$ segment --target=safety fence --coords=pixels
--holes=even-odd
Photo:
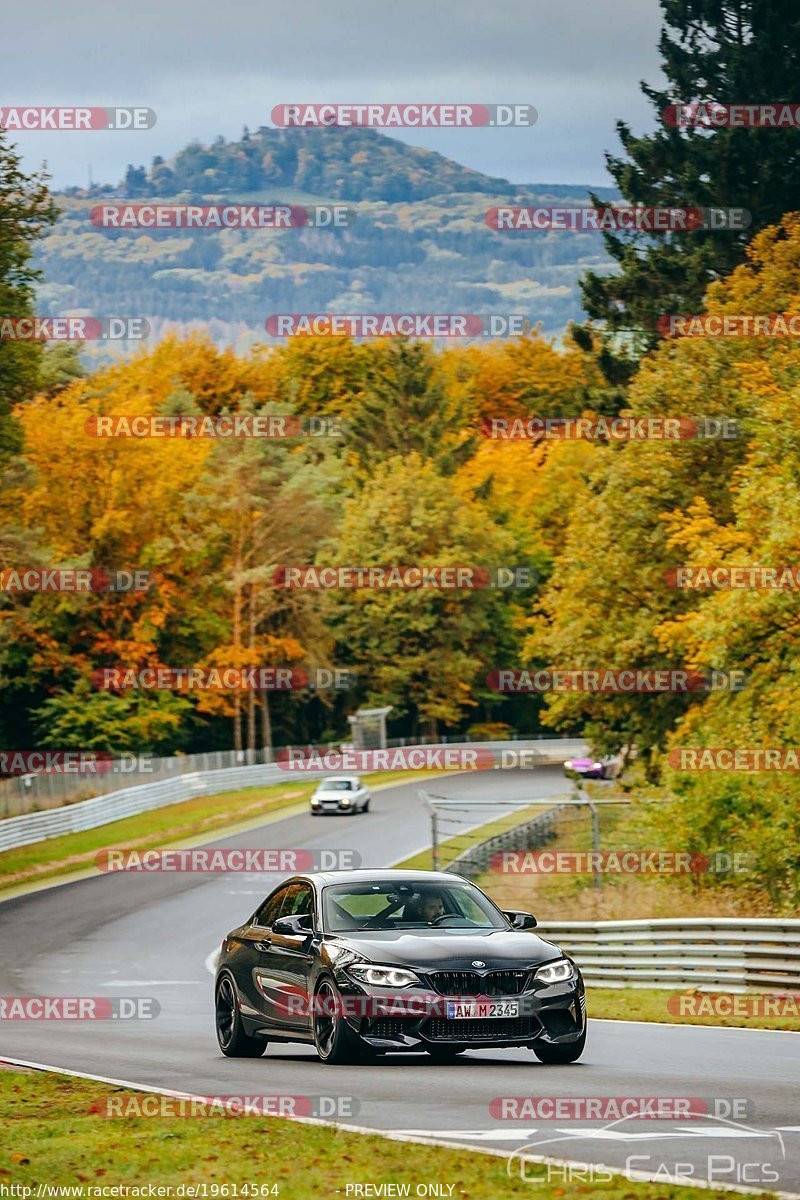
[[[501,832],[469,847],[447,863],[446,870],[470,878],[475,878],[486,871],[494,853],[510,850],[525,850],[534,849],[544,845],[556,835],[555,830],[557,815],[563,810],[563,806],[556,805],[515,827]]]
[[[128,754],[112,760],[103,755],[95,771],[50,771],[32,772],[0,780],[0,819],[48,809],[132,787],[194,773],[251,766],[272,764],[283,748],[270,749],[220,750],[164,757]],[[437,738],[417,737],[389,739],[386,744],[388,748],[451,745],[485,745],[458,737],[441,736]],[[550,743],[553,739],[546,735],[513,734],[509,740],[512,745]],[[338,741],[318,744],[317,749],[334,750],[349,748],[349,744]]]
[[[800,989],[800,918],[674,918],[608,921],[551,921],[541,917],[537,932],[556,943],[576,960],[588,981],[606,987],[633,987],[667,989],[694,987],[702,991],[722,990],[732,992]]]
[[[113,792],[53,809],[29,813],[0,820],[0,851],[93,828],[135,815],[202,796],[214,795],[229,791],[295,781],[319,780],[320,772],[306,772],[294,769],[289,772],[273,763],[186,773],[121,789]],[[536,740],[514,743],[518,750],[528,749],[537,764],[564,760],[558,756],[574,753],[575,743],[556,739]],[[454,743],[450,747],[473,746],[492,750],[499,756],[508,748],[508,742]]]
[[[576,960],[588,982],[611,988],[633,987],[678,990],[682,988],[735,993],[800,989],[800,918],[672,918],[605,921],[550,921],[540,913],[537,933],[554,942]],[[557,836],[559,820],[577,801],[565,798],[563,802],[495,835],[474,842],[467,849],[443,864],[445,869],[475,879],[487,871],[494,853],[510,850],[533,850]],[[443,800],[435,809],[434,825],[441,829],[442,815],[453,803]],[[436,797],[428,797],[429,808]]]

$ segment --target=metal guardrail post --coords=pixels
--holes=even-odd
[[[438,836],[438,819],[435,809],[432,808],[431,813],[432,856],[433,871],[439,871],[440,867],[440,862]]]
[[[599,853],[600,847],[599,815],[597,808],[591,801],[587,799],[587,803],[592,817],[593,845],[593,850]],[[594,873],[594,886],[596,890],[602,890],[602,879],[600,871],[597,869]]]

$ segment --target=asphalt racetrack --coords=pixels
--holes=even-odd
[[[52,1021],[2,1021],[0,1056],[199,1095],[341,1096],[340,1123],[501,1150],[640,1171],[653,1175],[711,1180],[718,1185],[800,1194],[800,1036],[790,1033],[590,1020],[587,1048],[579,1064],[545,1067],[529,1050],[473,1051],[444,1066],[423,1055],[389,1055],[372,1064],[339,1067],[321,1065],[311,1047],[271,1045],[262,1060],[225,1059],[217,1049],[213,1019],[211,959],[224,933],[246,919],[280,876],[236,874],[117,874],[86,879],[0,902],[0,993],[4,996],[144,996],[157,998],[161,1010],[156,1020]],[[293,815],[216,842],[213,846],[311,849],[353,847],[365,866],[388,866],[430,843],[429,818],[417,794],[420,785],[411,783],[375,793],[369,814],[352,818],[312,818],[310,814]],[[681,1121],[507,1120],[494,1117],[489,1105],[503,1097],[632,1097],[700,1097],[709,1105],[707,1117]],[[447,797],[521,802],[554,796],[565,791],[561,768],[452,775],[428,787]],[[496,808],[476,814],[478,824],[498,816]],[[549,914],[538,912],[544,935]]]

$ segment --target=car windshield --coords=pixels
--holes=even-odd
[[[329,791],[348,791],[353,789],[353,785],[351,781],[347,780],[329,780],[323,782],[320,786],[320,790]]]
[[[370,882],[332,885],[325,888],[323,895],[325,926],[330,932],[343,932],[355,930],[403,930],[439,927],[456,930],[493,929],[508,929],[508,923],[490,901],[472,884],[449,882],[376,880]]]

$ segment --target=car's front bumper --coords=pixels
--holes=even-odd
[[[312,811],[320,813],[348,813],[354,811],[356,806],[352,803],[344,804],[336,800],[316,800],[312,799],[311,804]]]
[[[583,1033],[586,1019],[585,993],[582,978],[578,977],[564,983],[542,986],[513,995],[490,998],[519,1002],[519,1013],[516,1017],[498,1018],[449,1018],[446,1014],[447,1002],[455,999],[474,1000],[472,996],[456,997],[437,994],[427,989],[408,988],[400,992],[384,988],[350,987],[351,1004],[345,1003],[345,1016],[354,1032],[372,1049],[382,1051],[418,1051],[429,1046],[454,1045],[470,1048],[528,1046],[532,1044],[566,1044],[577,1041]]]

